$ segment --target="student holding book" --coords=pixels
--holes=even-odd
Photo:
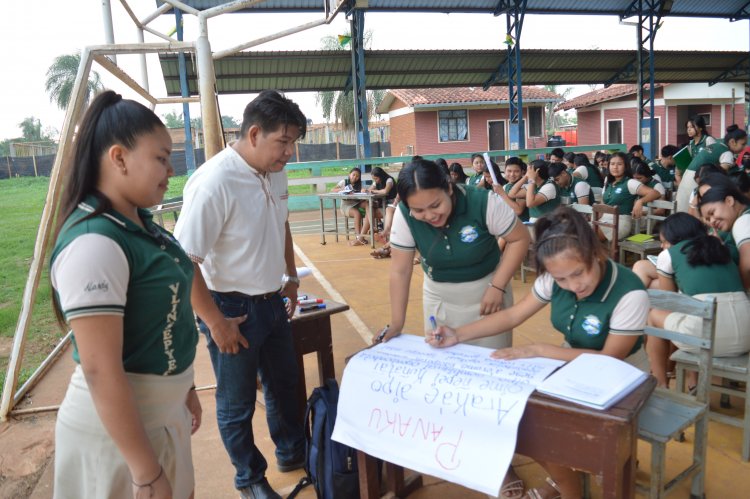
[[[729,250],[719,238],[709,235],[705,226],[696,218],[685,213],[675,213],[664,220],[660,232],[663,250],[658,256],[656,266],[658,277],[658,288],[667,291],[675,291],[701,299],[709,295],[717,298],[717,319],[714,355],[718,357],[740,355],[750,351],[750,301],[745,293],[736,264],[732,260]],[[649,315],[649,323],[653,326],[700,336],[702,325],[701,318],[685,314],[653,309]],[[647,349],[652,372],[660,386],[667,386],[667,364],[669,352],[669,342],[661,338],[648,338]],[[694,353],[698,352],[698,348],[678,344],[678,348]]]
[[[544,357],[569,361],[584,353],[598,353],[619,358],[648,372],[647,357],[642,347],[643,333],[649,310],[649,300],[643,284],[630,270],[608,258],[606,250],[597,240],[593,231],[583,216],[569,207],[561,207],[536,221],[535,227],[535,251],[538,276],[530,293],[511,308],[502,310],[469,324],[456,328],[441,326],[427,333],[427,341],[434,347],[447,347],[466,341],[495,335],[497,331],[501,331],[518,326],[551,303],[551,321],[554,328],[563,334],[563,345],[533,344],[500,349],[490,354],[496,359],[509,359]],[[580,472],[550,463],[542,463],[555,483],[530,492],[529,497],[582,497]]]

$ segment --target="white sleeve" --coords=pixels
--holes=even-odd
[[[588,168],[584,165],[583,165],[576,167],[573,173],[578,175],[581,179],[587,180],[588,178]]]
[[[492,191],[488,196],[486,216],[486,222],[490,233],[498,237],[503,237],[513,230],[518,219],[512,209],[500,196]]]
[[[542,194],[548,201],[557,198],[557,192],[554,185],[548,182],[543,185],[539,190],[538,188],[537,194]]]
[[[610,321],[610,334],[633,335],[641,335],[646,324],[650,308],[650,304],[647,292],[644,290],[633,290],[623,296],[618,303],[613,311]]]
[[[734,154],[730,151],[725,151],[725,152],[721,154],[719,160],[719,164],[729,164],[734,166],[735,165],[735,161]]]
[[[665,196],[666,192],[665,188],[662,183],[658,182],[654,185],[653,189],[655,190],[663,197]]]
[[[337,188],[344,188],[346,184],[346,179],[341,179],[336,185]]]
[[[544,303],[550,302],[552,295],[554,281],[549,273],[545,272],[535,279],[532,289],[534,296],[540,301]]]
[[[50,270],[51,281],[58,294],[61,307],[67,320],[80,317],[99,315],[123,315],[127,297],[127,291],[130,273],[128,261],[121,247],[111,238],[98,234],[84,234],[74,240],[60,252]]]
[[[674,277],[674,271],[671,260],[671,256],[668,250],[662,250],[657,257],[656,268],[657,273],[658,273],[673,280]]]
[[[643,185],[640,181],[633,179],[629,179],[627,183],[627,187],[630,194],[635,195],[639,194],[638,193],[639,188]]]
[[[689,206],[697,210],[698,206],[698,195],[697,197],[698,192],[697,188],[691,191],[689,199]]]
[[[712,145],[716,143],[718,141],[712,136],[708,136],[706,137],[705,146],[707,147]]]
[[[386,186],[389,185],[391,185],[392,188],[395,187],[394,184],[394,180],[392,178],[388,178],[386,181]]]
[[[189,181],[184,191],[184,197],[183,206],[177,223],[174,232],[175,237],[179,242],[183,249],[194,262],[202,263],[205,258],[218,240],[224,227],[226,211],[225,198],[221,190],[211,183],[204,187],[199,181],[192,186]]]
[[[575,185],[574,190],[576,198],[587,197],[591,195],[591,187],[587,182],[581,181]]]
[[[744,243],[750,243],[750,213],[746,213],[738,218],[733,225],[732,230],[732,235],[738,250]]]
[[[393,248],[408,250],[413,250],[416,248],[416,244],[407,222],[401,209],[397,207],[395,211],[390,234],[390,242]]]

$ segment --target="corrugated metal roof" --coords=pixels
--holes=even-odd
[[[351,72],[351,56],[349,51],[282,51],[274,52],[252,51],[214,61],[218,93],[254,93],[267,88],[290,91],[340,90],[344,88]],[[405,50],[401,51],[365,51],[366,87],[372,89],[459,87],[481,87],[506,58],[506,52],[501,50]],[[522,50],[522,80],[524,85],[569,84],[585,84],[604,83],[635,60],[635,52],[626,50],[530,50]],[[655,80],[661,83],[682,82],[707,82],[715,79],[725,71],[740,65],[748,66],[748,52],[733,52],[657,51],[655,55]],[[180,95],[177,54],[161,54],[160,59],[168,94],[172,96]],[[187,68],[191,96],[198,94],[194,63],[188,59]],[[637,77],[633,74],[623,79],[618,83],[635,83]],[[746,82],[748,77],[739,75],[725,80]]]
[[[454,12],[495,13],[499,0],[368,0],[360,3],[368,5],[363,10],[370,11]],[[526,12],[532,14],[585,14],[622,15],[628,11],[633,0],[527,0]],[[669,11],[666,15],[685,17],[748,18],[747,14],[741,12],[747,8],[747,0],[673,0]],[[323,12],[324,0],[266,0],[239,12],[261,12],[302,11]],[[186,4],[199,10],[203,10],[227,3],[227,0],[181,0]],[[164,1],[156,0],[156,4],[160,6]]]
[[[616,84],[607,88],[597,89],[566,101],[558,105],[555,109],[562,110],[575,109],[589,106],[603,102],[634,94],[637,92],[637,85],[629,84]],[[656,84],[654,88],[658,88],[664,86],[664,84]]]

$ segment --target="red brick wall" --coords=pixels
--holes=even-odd
[[[634,108],[610,109],[604,110],[604,141],[608,141],[607,134],[607,120],[614,120],[621,119],[623,123],[623,141],[629,147],[641,141],[636,129],[637,125],[637,110]],[[599,144],[601,139],[600,110],[578,112],[578,141],[579,145]],[[666,137],[665,132],[666,125],[665,110],[664,106],[655,106],[655,116],[660,118],[660,144],[665,144]]]
[[[600,122],[600,110],[594,110],[596,111],[579,112],[578,115],[577,139],[578,145],[588,145],[599,144],[601,143]]]
[[[410,113],[399,116],[390,118],[390,124],[391,130],[390,134],[391,152],[393,156],[418,154],[418,150],[415,132],[415,113]],[[413,153],[410,153],[406,146],[412,145]]]

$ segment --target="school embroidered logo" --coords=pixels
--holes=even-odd
[[[590,336],[594,336],[598,335],[601,331],[602,327],[602,323],[595,315],[589,315],[584,318],[582,325],[583,330]]]
[[[478,234],[476,228],[472,226],[468,225],[460,229],[459,233],[461,241],[465,243],[470,243],[474,241],[478,238]]]
[[[615,189],[615,193],[620,194],[622,193],[622,189],[623,188],[619,187]]]

